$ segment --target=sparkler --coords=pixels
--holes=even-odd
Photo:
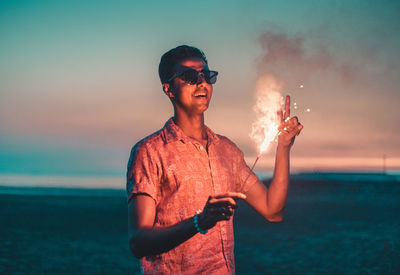
[[[266,75],[258,80],[256,91],[256,102],[254,109],[257,115],[257,119],[252,125],[252,131],[250,136],[259,146],[259,151],[254,163],[251,168],[252,172],[257,162],[263,153],[267,151],[272,141],[274,141],[278,133],[278,129],[279,123],[277,113],[281,108],[283,101],[281,94],[282,86],[273,75]],[[246,180],[250,176],[250,172]]]
[[[272,143],[280,133],[278,129],[280,122],[277,113],[282,108],[283,102],[283,97],[281,96],[282,84],[272,75],[267,75],[260,78],[257,83],[256,90],[256,103],[254,107],[254,110],[257,115],[256,121],[252,124],[252,131],[250,136],[259,146],[259,152],[251,168],[252,172],[262,154],[267,151]],[[296,101],[294,104],[294,109],[298,108]],[[306,112],[311,112],[310,108],[306,108]],[[284,122],[286,122],[291,118],[287,117]],[[298,87],[305,88],[302,84]],[[247,180],[251,173],[250,172],[246,179]]]
[[[254,111],[258,115],[252,126],[250,137],[259,145],[257,157],[251,167],[250,171],[253,171],[262,154],[267,151],[272,143],[280,133],[278,129],[280,122],[278,118],[277,112],[281,110],[283,103],[283,98],[281,94],[282,88],[282,84],[272,75],[267,75],[260,78],[257,83],[256,90],[256,103],[254,107]],[[294,109],[298,108],[296,101],[294,104]],[[310,107],[305,110],[310,113]],[[299,88],[304,88],[304,85],[300,85]],[[251,174],[250,172],[246,179],[247,180]],[[285,122],[291,118],[287,117]]]

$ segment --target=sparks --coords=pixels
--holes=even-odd
[[[267,75],[261,78],[260,78],[257,84],[256,97],[256,102],[254,109],[257,115],[257,119],[253,124],[250,136],[259,146],[259,150],[258,157],[267,150],[271,142],[275,140],[275,138],[278,133],[278,129],[279,123],[277,115],[277,111],[280,110],[282,98],[280,93],[282,86],[272,75]]]

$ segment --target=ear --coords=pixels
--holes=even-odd
[[[172,91],[171,86],[169,83],[163,83],[162,85],[164,93],[170,98],[174,98],[174,95]]]

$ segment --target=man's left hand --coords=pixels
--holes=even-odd
[[[279,130],[278,137],[278,147],[281,146],[290,149],[294,142],[296,136],[298,136],[303,128],[303,125],[301,125],[296,116],[290,118],[290,96],[286,96],[285,102],[284,113],[280,109],[277,114],[280,123],[278,129]]]

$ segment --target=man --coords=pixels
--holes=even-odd
[[[213,92],[213,87],[218,73],[209,69],[205,54],[196,48],[184,45],[173,49],[163,55],[159,67],[159,73],[164,93],[170,98],[174,109],[174,116],[170,118],[162,129],[137,143],[133,148],[128,164],[127,183],[129,222],[129,242],[132,253],[141,260],[143,272],[147,274],[234,274],[233,235],[232,217],[238,199],[244,200],[266,219],[272,222],[281,222],[287,197],[289,178],[289,153],[295,138],[303,127],[295,117],[289,119],[290,97],[286,98],[285,113],[279,112],[280,123],[274,177],[268,190],[244,162],[243,154],[234,143],[224,136],[217,135],[204,125],[204,113],[207,109]]]

